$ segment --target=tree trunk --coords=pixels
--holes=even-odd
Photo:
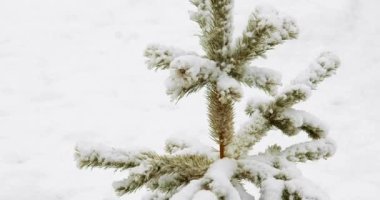
[[[210,127],[211,134],[214,140],[218,143],[219,147],[220,157],[221,158],[225,157],[226,147],[230,142],[232,138],[234,131],[234,124],[233,120],[234,116],[233,107],[233,102],[229,101],[223,104],[220,100],[221,95],[217,90],[215,83],[211,83],[208,88],[208,112]]]

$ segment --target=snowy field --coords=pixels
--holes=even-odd
[[[201,138],[202,142],[212,145],[208,133],[204,90],[175,104],[165,94],[164,81],[168,73],[147,71],[142,54],[145,47],[152,42],[175,46],[188,50],[201,52],[197,37],[198,27],[188,19],[187,11],[193,7],[185,0],[32,0],[0,0],[0,200],[113,200],[120,199],[114,193],[111,185],[112,181],[123,178],[125,173],[115,173],[111,170],[79,170],[73,159],[74,147],[77,142],[104,143],[112,146],[129,148],[144,147],[161,151],[166,137],[174,135],[184,135]],[[309,64],[321,51],[330,50],[341,56],[342,64],[336,75],[322,83],[308,102],[299,105],[329,124],[331,137],[337,141],[338,151],[334,157],[325,161],[311,162],[299,165],[305,176],[319,185],[335,200],[377,200],[380,195],[380,133],[376,128],[380,123],[380,28],[379,17],[380,1],[374,0],[236,0],[235,13],[236,35],[244,28],[248,16],[257,4],[265,3],[273,5],[281,11],[292,15],[298,22],[301,31],[299,39],[288,42],[269,52],[267,60],[256,60],[255,65],[272,68],[282,72],[284,82],[291,79]],[[255,152],[263,150],[267,144],[279,143],[284,146],[304,140],[304,136],[289,138],[273,132],[256,147]],[[246,119],[242,111],[247,98],[256,96],[256,90],[245,90],[245,98],[237,107],[237,125]],[[139,199],[141,191],[121,199]]]

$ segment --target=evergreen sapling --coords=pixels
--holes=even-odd
[[[166,92],[174,101],[207,87],[208,111],[211,138],[219,145],[217,150],[197,142],[174,138],[167,140],[165,148],[166,154],[162,156],[150,150],[130,151],[102,146],[77,145],[75,156],[79,168],[112,168],[118,170],[129,170],[129,175],[126,179],[115,182],[113,186],[118,194],[122,195],[133,192],[145,186],[149,192],[143,200],[255,200],[254,196],[246,191],[242,182],[247,181],[252,183],[260,189],[260,200],[326,200],[330,198],[315,185],[303,177],[300,171],[296,168],[296,163],[328,158],[335,153],[335,144],[328,136],[328,131],[325,125],[312,115],[304,111],[294,109],[293,106],[309,98],[312,91],[326,78],[334,74],[340,63],[338,58],[330,52],[321,53],[309,67],[286,86],[282,86],[280,74],[272,70],[251,65],[251,61],[259,57],[265,57],[265,53],[287,40],[295,39],[298,34],[298,28],[292,18],[282,15],[273,9],[260,6],[250,15],[247,26],[239,38],[232,40],[232,0],[190,0],[197,9],[190,13],[192,20],[199,24],[201,30],[200,43],[204,51],[204,55],[160,45],[149,45],[145,51],[148,68],[155,70],[169,70],[170,74],[166,82]],[[248,153],[268,132],[275,128],[280,130],[285,134],[292,137],[302,131],[308,134],[310,141],[292,145],[284,149],[277,145],[269,146],[266,151],[253,156]],[[242,85],[258,88],[266,92],[268,99],[254,99],[248,102],[246,112],[249,118],[238,131],[234,131],[234,105],[242,96]]]

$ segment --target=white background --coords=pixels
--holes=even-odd
[[[153,42],[180,47],[186,50],[201,51],[195,36],[199,31],[195,23],[189,21],[187,11],[194,8],[185,0],[0,0],[0,200],[113,200],[118,199],[113,192],[111,182],[122,178],[127,174],[115,173],[111,170],[78,170],[73,160],[74,146],[79,141],[103,143],[113,146],[129,148],[143,147],[161,151],[166,137],[174,135],[180,136],[185,135],[198,138],[204,143],[212,145],[208,133],[204,90],[175,104],[165,95],[164,82],[168,72],[147,71],[142,54],[146,45]],[[341,56],[342,64],[336,75],[322,83],[309,101],[298,106],[316,115],[330,126],[330,136],[338,142],[338,153],[330,160],[299,164],[305,175],[326,190],[334,200],[374,200],[380,197],[380,134],[378,130],[380,123],[380,77],[380,43],[379,0],[237,0],[234,12],[236,35],[244,28],[248,16],[257,4],[265,2],[294,17],[298,22],[301,32],[298,40],[290,41],[269,52],[267,60],[257,60],[253,64],[263,67],[269,67],[282,72],[285,83],[306,67],[321,51],[330,50]],[[283,147],[307,138],[302,135],[290,139],[274,131],[253,152],[261,151],[268,144],[280,143]],[[246,99],[236,106],[237,128],[246,118],[242,112]],[[245,97],[250,98],[258,94],[256,90],[245,90]],[[139,199],[141,192],[121,198],[124,199]]]

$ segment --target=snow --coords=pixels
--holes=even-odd
[[[283,187],[284,189],[283,181],[274,179],[273,178],[267,180],[262,183],[262,187],[261,191],[262,195],[261,195],[259,200],[268,200],[281,199],[282,193]]]
[[[307,199],[325,200],[329,200],[330,199],[328,195],[317,186],[314,185],[309,181],[305,179],[296,179],[286,182],[285,186],[290,193],[292,193],[296,192],[301,195]]]
[[[228,200],[240,200],[240,196],[238,192],[234,187],[231,182],[231,179],[233,175],[234,175],[237,168],[237,164],[235,160],[224,158],[225,159],[218,160],[213,163],[209,168],[205,175],[205,178],[210,180],[209,187],[210,185],[211,191],[212,191],[220,198]]]
[[[189,184],[182,188],[181,188],[179,192],[175,194],[171,197],[171,200],[192,200],[195,194],[202,189],[202,181],[200,180],[192,180]]]
[[[90,199],[113,200],[119,199],[114,193],[111,182],[123,178],[125,174],[108,170],[78,170],[73,158],[74,146],[79,140],[131,149],[144,147],[161,152],[166,138],[174,134],[186,134],[199,139],[205,144],[213,145],[209,140],[204,96],[202,92],[188,97],[177,104],[171,103],[165,93],[163,82],[168,75],[166,71],[157,73],[147,70],[143,53],[147,45],[152,42],[172,46],[191,51],[201,52],[196,34],[200,32],[198,27],[188,19],[187,11],[192,7],[187,1],[169,0],[163,1],[141,0],[112,1],[98,0],[73,0],[59,1],[37,0],[16,0],[12,1],[0,1],[0,70],[0,179],[0,199],[15,200],[37,199],[42,200],[77,200]],[[299,165],[305,177],[311,180],[333,199],[354,200],[359,199],[368,200],[377,199],[379,195],[380,161],[378,154],[380,150],[378,128],[380,106],[379,75],[380,29],[378,8],[380,4],[377,0],[361,1],[351,0],[318,1],[286,0],[258,0],[257,3],[269,3],[295,18],[300,29],[299,39],[287,42],[267,54],[268,60],[256,60],[254,65],[272,68],[282,73],[285,84],[301,71],[322,51],[331,50],[339,56],[342,63],[335,76],[321,83],[308,101],[297,106],[308,111],[328,124],[330,128],[329,136],[337,142],[337,151],[333,158]],[[235,0],[235,32],[240,33],[256,3],[251,1]],[[274,132],[255,147],[255,151],[264,150],[267,144],[281,143],[284,147],[303,140],[302,136],[290,139]],[[245,120],[244,107],[246,100],[242,98],[241,105],[237,105],[235,125],[239,127]],[[141,198],[143,191],[120,198],[136,200]],[[249,90],[244,98],[253,97],[257,91]]]
[[[252,194],[247,193],[244,187],[239,183],[235,183],[235,188],[238,192],[241,200],[255,200],[254,196],[250,195]]]
[[[211,192],[206,190],[201,190],[197,192],[194,196],[192,200],[206,200],[204,199],[211,200],[215,200],[219,199]]]

